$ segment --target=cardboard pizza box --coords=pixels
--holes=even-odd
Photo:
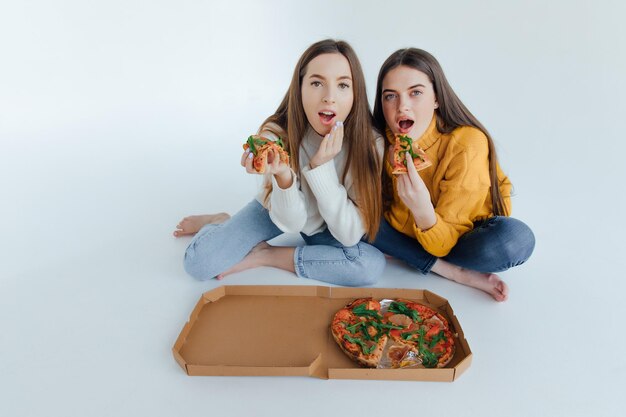
[[[196,305],[173,347],[174,358],[188,375],[223,376],[308,376],[326,379],[350,379],[454,381],[471,365],[472,354],[459,322],[447,300],[427,290],[380,288],[358,288],[311,286],[221,286],[203,294]],[[331,335],[330,324],[334,314],[352,300],[361,297],[410,299],[435,308],[449,320],[452,331],[457,333],[455,356],[444,369],[374,369],[362,368],[343,353]]]

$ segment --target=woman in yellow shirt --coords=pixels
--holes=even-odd
[[[495,273],[523,263],[531,256],[536,241],[530,228],[521,221],[508,217],[511,211],[510,196],[511,184],[498,165],[494,145],[488,132],[463,104],[451,88],[438,61],[424,50],[409,48],[396,51],[383,64],[378,77],[374,113],[376,127],[385,134],[390,145],[395,142],[395,135],[406,135],[416,140],[433,164],[418,173],[413,164],[407,164],[408,173],[394,176],[387,156],[382,178],[385,207],[384,217],[374,243],[382,251],[406,262],[425,274],[431,271],[448,279],[483,290],[500,302],[508,298],[508,286]]]

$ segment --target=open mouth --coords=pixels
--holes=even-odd
[[[405,134],[409,132],[414,124],[413,120],[406,118],[403,118],[398,122],[399,132]]]
[[[333,123],[333,119],[334,119],[336,115],[334,112],[330,111],[322,111],[318,113],[318,114],[322,123],[325,125],[329,125]]]

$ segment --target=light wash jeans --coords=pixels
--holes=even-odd
[[[193,277],[200,280],[210,279],[227,270],[238,263],[260,242],[269,240],[284,233],[271,221],[268,211],[257,200],[253,200],[229,220],[221,224],[208,224],[197,233],[186,250],[184,261],[185,270]],[[312,236],[301,234],[307,245],[295,248],[294,265],[297,276],[345,286],[361,286],[372,285],[381,277],[385,264],[385,257],[378,249],[362,241],[351,247],[344,246],[333,237],[327,229]]]
[[[473,229],[461,236],[448,255],[441,258],[460,267],[486,273],[493,272],[500,272],[521,264],[528,260],[534,250],[535,238],[531,229],[522,221],[509,217],[497,216],[475,223]],[[385,253],[403,261],[424,274],[428,273],[438,258],[427,252],[417,240],[403,234],[396,230],[383,218],[380,227],[373,245]]]

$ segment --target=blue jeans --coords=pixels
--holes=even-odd
[[[186,250],[184,261],[185,270],[196,279],[207,280],[227,270],[238,263],[260,242],[269,240],[284,233],[272,221],[267,210],[257,200],[253,200],[224,224],[206,224],[195,236]],[[333,237],[327,229],[312,236],[301,234],[307,245],[295,248],[294,259],[294,266],[297,276],[345,286],[361,286],[374,284],[381,277],[385,264],[384,255],[371,245],[362,242],[350,247],[344,246]]]
[[[446,257],[441,258],[460,267],[486,273],[491,272],[499,272],[524,263],[532,254],[535,244],[534,234],[526,224],[514,218],[500,216],[496,216],[482,221],[476,222],[473,229],[460,237],[457,243]],[[429,272],[438,258],[427,252],[418,241],[395,230],[386,220],[382,219],[380,228],[373,245],[385,253],[401,260],[425,274]]]

